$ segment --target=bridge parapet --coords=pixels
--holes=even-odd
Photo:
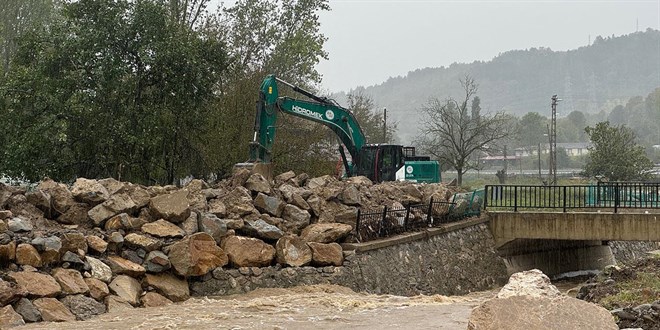
[[[660,209],[660,183],[632,182],[608,182],[595,185],[565,185],[561,186],[529,185],[489,185],[485,186],[484,208],[490,210],[508,210],[512,211],[527,210],[546,211],[550,210],[567,212],[568,211],[579,211],[601,209],[611,209],[616,213],[621,209]]]

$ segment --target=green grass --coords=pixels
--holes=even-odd
[[[599,304],[606,308],[610,309],[624,307],[630,307],[653,302],[657,300],[660,295],[660,276],[654,273],[638,272],[636,278],[629,281],[616,283],[615,286],[618,292],[616,294],[608,296],[602,299]]]

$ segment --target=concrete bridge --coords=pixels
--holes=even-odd
[[[614,184],[591,186],[509,186],[503,185],[486,187],[484,203],[489,220],[489,227],[493,235],[497,251],[504,259],[509,273],[534,268],[540,269],[550,276],[573,271],[601,269],[616,262],[607,241],[643,241],[660,242],[660,207],[659,198],[660,184],[633,183],[629,184]]]

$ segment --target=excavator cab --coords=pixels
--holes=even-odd
[[[360,150],[357,161],[355,165],[356,174],[365,176],[375,182],[392,181],[396,181],[396,172],[403,166],[405,161],[403,153],[403,147],[400,145],[378,144],[367,144]]]

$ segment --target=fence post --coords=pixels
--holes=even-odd
[[[427,214],[427,218],[426,222],[427,224],[427,228],[431,223],[432,215],[433,197],[431,197],[429,204],[429,208]]]
[[[517,212],[518,200],[517,194],[518,186],[514,186],[514,212]]]
[[[410,212],[410,205],[412,204],[408,204],[406,207],[406,215],[404,219],[404,223],[403,228],[404,226],[404,232],[408,230],[408,224]]]
[[[614,188],[615,197],[614,206],[614,213],[617,213],[620,200],[619,193],[619,187],[618,183],[615,183]]]
[[[384,231],[385,223],[387,212],[387,206],[384,206],[383,213],[380,223],[379,234],[379,236],[384,234],[383,231]]]
[[[484,192],[484,210],[488,209],[487,208],[488,202],[488,190],[489,186],[487,185],[485,185]]]
[[[362,239],[360,231],[361,219],[361,210],[362,209],[358,208],[356,224],[356,232],[358,240],[358,242],[362,242]]]
[[[567,186],[563,186],[563,212],[566,213],[567,209],[566,202],[567,204],[567,194],[566,196],[567,190]]]

